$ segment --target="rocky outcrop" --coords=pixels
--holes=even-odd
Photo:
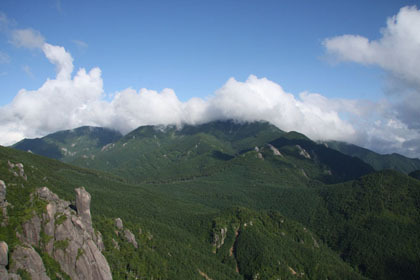
[[[8,222],[7,209],[8,204],[6,198],[6,194],[7,190],[6,183],[5,185],[4,181],[0,180],[0,214],[2,218],[1,226],[6,226]]]
[[[2,241],[0,241],[0,279],[3,280],[20,280],[21,278],[20,276],[14,273],[9,273],[7,269],[6,268],[8,264],[8,246],[6,242]]]
[[[11,171],[15,177],[22,177],[26,182],[27,180],[27,176],[26,176],[24,171],[24,167],[22,163],[19,163],[15,164],[9,161],[8,160],[9,169],[10,173]]]
[[[28,221],[22,225],[22,236],[18,233],[17,233],[19,238],[24,242],[29,244],[33,246],[38,246],[40,242],[41,224],[41,219],[39,216],[35,215]]]
[[[5,181],[0,180],[0,206],[4,206],[3,205],[6,201],[6,186],[4,182]]]
[[[134,235],[129,229],[125,229],[124,232],[124,236],[126,240],[130,243],[137,249],[138,247],[138,245]]]
[[[76,207],[78,215],[81,219],[81,221],[85,226],[87,231],[91,233],[93,233],[92,221],[91,220],[90,206],[91,198],[90,194],[86,191],[84,187],[79,188],[75,189],[76,195]]]
[[[122,230],[123,228],[123,223],[121,219],[122,218],[116,218],[115,221],[115,226],[116,226],[118,230]]]
[[[305,158],[307,159],[311,159],[311,157],[309,153],[299,145],[296,145],[296,147],[297,147],[299,151],[299,155],[300,155]]]
[[[17,246],[14,250],[12,256],[13,263],[10,271],[16,273],[20,269],[24,270],[30,274],[32,280],[50,280],[46,273],[46,270],[42,260],[38,253],[35,251],[33,247],[29,246],[30,247]]]
[[[223,228],[221,228],[219,232],[217,231],[213,232],[213,241],[212,243],[215,248],[216,246],[216,249],[220,249],[224,243],[227,233],[227,228],[225,227]]]
[[[91,196],[83,187],[75,190],[76,194],[76,211],[71,208],[69,202],[61,199],[44,186],[43,188],[37,190],[31,199],[39,199],[43,200],[47,203],[46,210],[42,215],[35,215],[22,226],[23,230],[18,236],[21,241],[25,244],[36,246],[43,249],[60,264],[61,269],[74,280],[91,279],[112,279],[110,268],[105,258],[101,252],[104,248],[101,234],[94,231],[92,225],[90,209]]]
[[[6,242],[2,241],[0,241],[0,266],[7,266],[8,262],[8,246]]]
[[[6,267],[8,264],[8,246],[6,242],[2,241],[0,241],[0,279],[8,279],[8,270],[7,272]]]
[[[123,231],[124,236],[125,240],[132,244],[136,249],[138,248],[138,244],[134,235],[129,229],[124,229],[122,220],[120,219],[122,218],[116,218],[115,221],[115,225],[117,228],[118,229],[117,234],[120,234],[120,231]],[[119,246],[118,243],[114,240],[114,248],[118,248],[119,250]]]
[[[270,144],[267,144],[269,148],[270,148],[273,153],[274,156],[278,156],[283,157],[283,155],[281,153],[277,148]]]

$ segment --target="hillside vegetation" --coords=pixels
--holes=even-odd
[[[375,171],[371,166],[357,158],[351,157],[312,141],[303,135],[295,132],[286,133],[267,123],[239,123],[231,121],[220,121],[199,126],[171,127],[141,127],[125,136],[103,146],[79,143],[93,153],[88,157],[73,157],[70,165],[29,153],[0,147],[0,164],[5,167],[8,160],[22,163],[34,173],[28,173],[28,181],[34,189],[45,185],[64,199],[72,200],[74,188],[84,186],[92,195],[92,215],[95,229],[101,231],[106,249],[104,253],[109,263],[114,279],[134,279],[138,277],[158,279],[361,279],[419,279],[420,247],[420,181],[396,171]],[[132,232],[138,245],[136,249],[115,226],[115,218],[121,218],[125,228]],[[13,175],[4,167],[0,179],[6,182],[15,180]],[[2,232],[1,239],[13,238]],[[61,141],[71,144],[71,139]]]
[[[370,165],[376,170],[378,171],[386,169],[391,169],[399,171],[407,174],[416,170],[420,169],[420,159],[414,158],[408,158],[399,154],[394,153],[382,155],[372,151],[352,144],[348,144],[343,142],[333,141],[325,142],[329,147],[347,155],[359,158]]]

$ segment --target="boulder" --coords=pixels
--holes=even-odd
[[[115,221],[115,226],[120,230],[124,229],[123,228],[123,223],[121,219],[122,218],[116,218]]]

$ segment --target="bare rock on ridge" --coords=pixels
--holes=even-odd
[[[90,194],[86,191],[84,187],[80,187],[80,188],[75,189],[76,195],[76,206],[77,212],[79,216],[84,224],[86,228],[86,230],[92,233],[93,229],[92,225],[91,218],[90,206],[91,198]]]
[[[101,252],[104,248],[101,234],[94,231],[92,225],[90,209],[91,196],[83,187],[76,189],[76,206],[77,212],[70,207],[70,202],[62,200],[47,188],[45,187],[37,190],[32,199],[40,199],[47,202],[46,211],[40,215],[35,215],[23,225],[23,232],[19,237],[24,244],[29,244],[43,248],[52,257],[59,263],[62,270],[69,275],[71,279],[77,280],[92,279],[105,280],[112,279],[112,275],[107,261]],[[41,240],[41,230],[43,235],[47,237]]]

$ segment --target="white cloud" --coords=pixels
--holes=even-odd
[[[401,8],[398,14],[388,19],[386,28],[381,30],[382,37],[378,40],[373,40],[357,35],[345,35],[327,39],[324,41],[324,45],[329,53],[334,56],[340,61],[350,61],[370,65],[377,65],[390,72],[397,77],[411,83],[420,84],[420,11],[414,6],[412,7],[405,7]]]
[[[45,42],[41,47],[45,55],[50,62],[56,66],[57,70],[57,79],[62,80],[69,80],[73,71],[73,59],[71,55],[63,47],[51,45]]]
[[[321,108],[311,101],[311,97],[316,94],[302,94],[298,100],[293,94],[285,92],[281,86],[265,78],[259,79],[252,75],[244,82],[239,82],[232,78],[219,90],[214,94],[216,95],[208,100],[210,113],[211,111],[210,119],[224,118],[226,119],[231,118],[245,121],[264,120],[272,123],[282,129],[287,131],[296,130],[305,134],[314,139],[350,139],[355,133],[353,127],[348,123],[340,119],[338,112],[329,108]]]
[[[18,47],[22,47],[32,49],[38,48],[40,49],[44,46],[45,41],[44,37],[41,35],[39,31],[29,28],[27,29],[18,29],[12,30],[11,37],[11,43],[16,46]]]
[[[47,80],[38,90],[21,89],[10,105],[0,108],[0,143],[10,144],[24,137],[38,137],[58,130],[72,128],[84,125],[97,125],[115,128],[123,132],[127,132],[141,125],[168,124],[196,124],[218,119],[234,119],[242,121],[267,120],[285,130],[298,130],[315,139],[349,139],[355,134],[353,127],[341,119],[337,111],[326,108],[321,109],[309,98],[314,94],[303,94],[299,99],[284,91],[281,86],[264,78],[260,79],[252,75],[243,83],[232,78],[220,89],[206,99],[194,98],[186,102],[181,102],[172,89],[165,89],[160,92],[146,89],[135,90],[129,88],[116,93],[111,101],[105,101],[100,68],[95,68],[88,72],[82,68],[72,78],[73,58],[63,47],[43,43],[41,48],[48,60],[57,67],[57,78]]]
[[[375,65],[385,70],[387,74],[385,84],[386,102],[380,102],[379,108],[372,106],[366,106],[372,110],[371,115],[376,113],[376,123],[372,117],[365,121],[359,135],[363,131],[368,134],[363,142],[366,146],[380,150],[384,150],[386,146],[390,149],[397,150],[411,156],[420,156],[420,104],[420,12],[416,6],[401,8],[398,14],[388,19],[386,27],[381,30],[381,38],[377,40],[370,40],[359,35],[345,35],[327,39],[323,42],[328,54],[338,61],[348,61],[366,65]],[[417,149],[413,146],[417,140]],[[363,123],[359,118],[358,122]]]

